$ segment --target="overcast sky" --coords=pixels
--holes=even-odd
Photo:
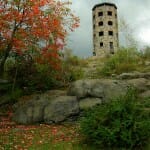
[[[134,31],[134,35],[137,39],[138,40],[142,41],[142,45],[150,45],[150,0],[71,0],[73,4],[72,4],[71,8],[74,12],[76,15],[80,17],[80,26],[75,32],[70,34],[68,45],[72,50],[74,54],[83,57],[91,56],[93,47],[92,44],[92,9],[94,5],[103,2],[109,2],[114,3],[117,5],[118,9],[118,16],[124,19]],[[120,45],[124,44],[122,39],[120,37]]]

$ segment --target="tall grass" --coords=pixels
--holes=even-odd
[[[143,66],[141,65],[145,64],[142,62],[145,61],[145,56],[147,60],[149,57],[147,53],[149,53],[149,51],[148,50],[143,52],[138,51],[136,48],[122,48],[118,50],[118,52],[111,57],[106,60],[104,64],[103,68],[98,71],[99,73],[100,74],[104,76],[109,76],[113,74],[120,74],[124,72],[130,72],[140,70]]]

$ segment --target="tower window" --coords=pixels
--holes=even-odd
[[[116,37],[118,38],[118,33],[116,33]]]
[[[103,26],[103,22],[101,22],[103,21],[99,22],[99,26]]]
[[[106,13],[110,16],[112,16],[112,11],[109,11]]]
[[[111,36],[113,36],[113,31],[108,31],[108,34]]]
[[[96,35],[96,34],[94,34],[93,36],[95,39]]]
[[[103,12],[99,12],[98,15],[99,16],[103,16]]]
[[[94,30],[95,28],[95,23],[93,26]]]
[[[99,36],[103,36],[104,34],[104,32],[102,30],[100,33],[99,31]]]
[[[95,15],[93,15],[93,19],[95,19]]]
[[[110,53],[113,54],[114,54],[114,49],[113,42],[110,42]]]
[[[108,21],[108,25],[113,25],[113,22],[112,21]]]
[[[103,47],[103,42],[100,42],[100,47]]]
[[[96,54],[97,53],[93,52],[93,56],[96,56]]]
[[[117,14],[115,14],[116,19],[117,18]]]

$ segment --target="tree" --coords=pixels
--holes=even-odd
[[[37,60],[41,61],[45,61],[54,67],[57,65],[53,60],[59,59],[58,52],[65,44],[65,38],[69,30],[73,31],[73,30],[79,26],[79,18],[74,15],[69,8],[69,2],[62,2],[54,0],[0,0],[0,57],[1,55],[0,62],[0,75],[2,75],[4,71],[4,66],[7,59],[12,53],[17,53],[17,55],[21,55],[25,52],[32,48],[34,51],[38,52],[39,56],[41,56]]]
[[[134,29],[128,24],[124,18],[125,17],[120,17],[119,20],[119,30],[122,34],[122,36],[127,47],[134,48],[132,47],[137,47],[137,41],[134,36]]]

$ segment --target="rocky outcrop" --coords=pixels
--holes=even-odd
[[[126,90],[127,90],[128,84],[126,82],[122,81],[113,80],[105,79],[102,80],[98,79],[93,79],[91,80],[79,80],[72,83],[68,91],[68,95],[78,96],[76,97],[79,99],[80,99],[88,97],[100,98],[102,101],[106,101],[113,97],[120,95],[125,94]]]
[[[68,118],[69,117],[74,115],[79,114],[79,105],[75,96],[60,96],[55,99],[45,107],[44,112],[44,122],[47,123],[56,123],[61,122]]]
[[[52,94],[52,90],[50,93],[40,94],[42,95],[36,95],[34,96],[29,100],[23,103],[19,103],[14,106],[15,112],[13,118],[13,120],[17,122],[17,123],[26,124],[30,124],[43,122],[48,123],[56,123],[64,121],[67,118],[71,116],[75,115],[79,113],[79,105],[77,100],[76,97],[72,96],[63,96],[58,94],[60,94],[64,93],[60,91],[58,92],[57,90],[57,95],[54,90],[54,94]]]
[[[17,122],[17,123],[26,124],[31,124],[41,122],[43,121],[44,109],[49,103],[49,100],[48,99],[44,99],[40,97],[35,97],[28,101],[23,104],[24,105],[17,104],[15,112],[13,118],[13,120]]]
[[[144,73],[136,72],[132,72],[134,73],[123,73],[121,74],[116,78],[121,79],[134,79],[141,78],[150,79],[150,72]]]
[[[128,78],[126,80],[123,76],[119,76],[125,80],[98,79],[91,79],[79,80],[72,83],[69,88],[67,92],[66,91],[62,91],[56,90],[49,91],[43,94],[34,95],[31,97],[26,101],[21,101],[14,106],[15,111],[13,119],[15,121],[22,124],[29,124],[38,123],[42,122],[50,124],[51,123],[58,123],[67,120],[71,119],[74,120],[73,118],[81,114],[82,110],[84,110],[92,107],[96,105],[100,105],[102,103],[109,102],[109,100],[120,95],[124,95],[126,92],[129,86],[132,86],[136,88],[139,93],[140,98],[145,98],[150,97],[150,84],[149,75],[147,74],[143,74],[138,76],[138,78],[133,78],[132,80],[133,75],[128,74]]]
[[[149,90],[147,91],[146,91],[140,94],[140,97],[143,98],[150,98],[150,90]]]
[[[93,106],[102,104],[102,99],[100,98],[95,98],[90,97],[82,99],[79,101],[79,103],[80,110],[85,110],[93,107]]]
[[[150,89],[150,80],[143,78],[136,78],[138,79],[134,79],[126,80],[127,84],[134,87],[139,91],[137,92],[143,92]]]

